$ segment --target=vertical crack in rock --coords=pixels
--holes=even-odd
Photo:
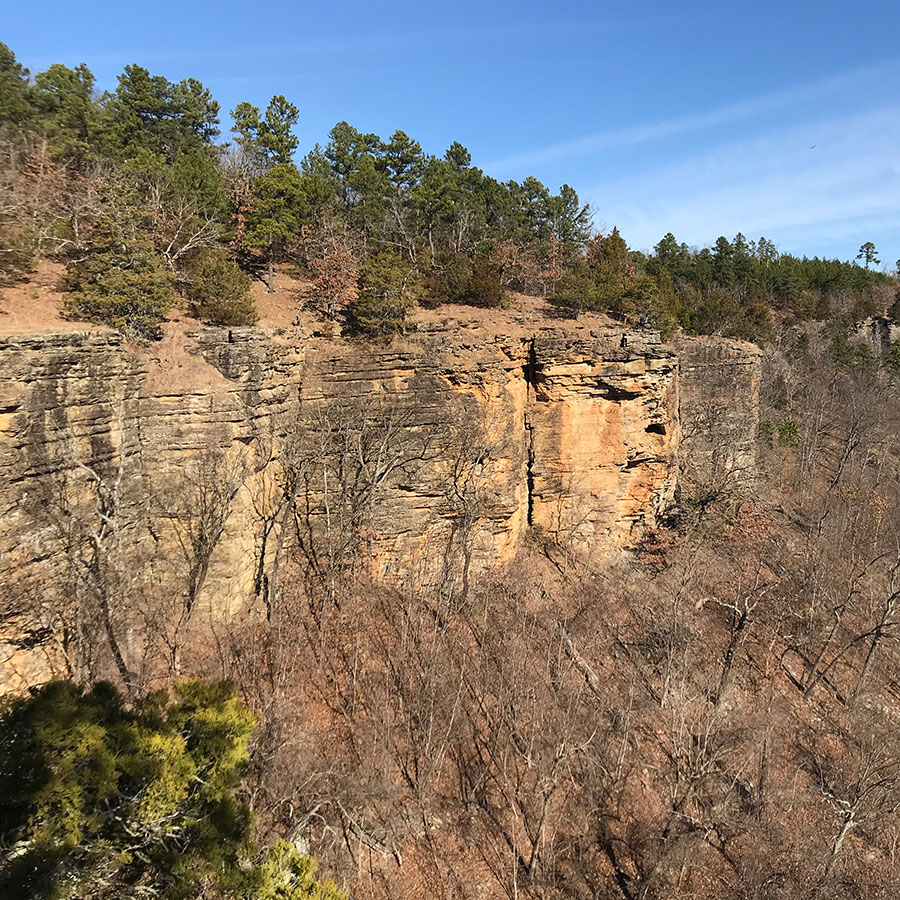
[[[301,347],[261,329],[200,329],[178,353],[183,374],[126,347],[118,335],[94,333],[0,337],[0,585],[15,581],[22,593],[63,596],[65,557],[43,523],[42,491],[72,485],[74,504],[91,508],[80,464],[122,477],[130,511],[159,491],[161,497],[178,488],[179,471],[203,454],[247,459],[250,475],[211,566],[207,589],[211,609],[227,617],[250,597],[276,590],[266,575],[282,552],[282,520],[273,525],[266,509],[272,462],[289,435],[313,442],[317,404],[352,408],[394,402],[419,410],[411,420],[400,414],[390,440],[399,460],[417,451],[422,430],[452,420],[454,446],[466,454],[491,445],[500,448],[488,471],[475,473],[491,485],[475,509],[473,571],[481,572],[512,559],[524,528],[541,528],[595,554],[630,546],[636,527],[654,522],[675,494],[676,450],[683,451],[695,469],[717,467],[724,444],[732,470],[753,472],[761,351],[738,342],[712,338],[680,339],[672,351],[650,343],[621,356],[617,329],[586,336],[548,327],[527,335],[487,341],[453,333],[415,338],[390,346],[327,342]],[[449,521],[442,503],[446,461],[435,458],[415,464],[410,475],[390,479],[379,501],[379,529],[371,541],[371,570],[438,584],[440,560],[430,550],[445,541]],[[171,534],[152,522],[145,527],[158,548],[144,548],[142,524],[131,530],[121,552],[153,557],[153,576],[166,591],[180,575],[172,566]],[[482,433],[467,434],[466,418],[455,418],[463,406],[484,423]],[[681,448],[682,421],[689,437]]]
[[[527,359],[522,368],[528,392],[528,397],[529,401],[533,399],[531,395],[536,388],[537,380],[537,366],[536,343],[536,338],[533,336],[528,343]]]
[[[526,521],[529,527],[533,525],[534,511],[534,474],[535,444],[533,423],[526,411],[524,425],[527,438],[526,473],[527,506]]]
[[[535,340],[533,336],[528,344],[528,353],[527,360],[523,367],[523,373],[526,383],[527,392],[524,419],[524,428],[527,439],[526,458],[526,481],[527,501],[526,522],[529,527],[533,525],[534,511],[534,476],[535,446],[534,425],[528,411],[530,404],[536,400],[536,383],[537,361]]]

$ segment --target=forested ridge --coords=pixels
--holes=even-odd
[[[339,121],[323,144],[301,152],[299,107],[277,94],[264,110],[244,101],[231,110],[232,134],[221,133],[222,111],[208,89],[193,77],[175,83],[138,65],[126,66],[114,91],[99,93],[89,67],[55,64],[32,76],[4,44],[0,48],[0,139],[3,161],[0,188],[0,283],[23,278],[39,256],[64,262],[65,309],[70,317],[115,325],[137,336],[154,337],[171,306],[183,305],[201,319],[222,324],[252,324],[257,317],[249,292],[252,277],[271,278],[274,265],[288,265],[313,280],[322,313],[370,334],[398,330],[414,306],[458,302],[490,307],[506,305],[509,290],[544,297],[564,316],[591,310],[652,325],[669,334],[678,328],[694,334],[722,334],[764,342],[772,337],[773,319],[850,321],[889,308],[894,301],[890,278],[877,269],[876,249],[869,243],[859,251],[864,264],[780,254],[771,240],[720,237],[711,248],[690,248],[669,232],[649,254],[631,250],[617,230],[596,233],[591,210],[567,184],[555,194],[534,177],[500,183],[473,164],[469,151],[457,141],[441,155],[431,155],[401,129],[384,139]]]

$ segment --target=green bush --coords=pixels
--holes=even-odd
[[[251,808],[236,798],[240,775],[248,759],[248,742],[256,720],[227,683],[195,681],[176,685],[174,702],[160,692],[126,708],[113,687],[101,684],[86,694],[71,682],[53,682],[25,697],[8,701],[0,711],[0,895],[6,900],[101,900],[142,896],[184,900],[197,897],[346,900],[334,886],[314,881],[314,863],[283,842],[264,852],[251,842]]]
[[[778,424],[778,443],[783,446],[797,448],[800,444],[800,432],[798,423],[793,419],[785,419]]]
[[[475,263],[462,296],[463,302],[473,306],[485,308],[498,308],[505,307],[508,303],[507,294],[501,282],[499,271],[487,260],[480,260]]]
[[[587,310],[599,311],[606,308],[600,297],[597,286],[586,266],[581,265],[569,272],[564,273],[558,280],[550,300],[552,304],[566,310],[577,318],[580,313]]]
[[[443,259],[440,265],[428,272],[424,278],[423,293],[420,303],[427,308],[435,308],[444,303],[454,303],[463,302],[472,276],[472,261],[463,254],[455,254]]]
[[[160,335],[159,327],[172,305],[174,276],[167,270],[150,242],[139,237],[118,235],[112,228],[102,226],[95,233],[89,246],[79,258],[69,263],[66,273],[67,294],[64,299],[64,310],[72,318],[109,325],[140,339],[157,339]]]
[[[832,353],[836,362],[842,367],[854,370],[873,372],[878,368],[878,361],[871,349],[866,344],[852,343],[843,334],[836,334],[832,341]]]
[[[220,249],[203,253],[192,272],[188,292],[192,315],[213,324],[229,326],[253,325],[259,320],[253,298],[250,294],[251,278]]]
[[[372,334],[388,334],[402,329],[407,315],[416,305],[422,290],[420,277],[405,260],[393,253],[384,251],[367,258],[360,269],[358,295],[349,306],[349,318],[352,325],[359,331]]]
[[[885,361],[885,365],[889,371],[896,375],[900,374],[900,341],[896,341],[891,344],[890,351]]]

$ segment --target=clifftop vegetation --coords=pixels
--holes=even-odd
[[[256,319],[246,275],[265,277],[272,290],[274,264],[290,265],[312,278],[323,312],[363,331],[381,333],[399,329],[414,306],[458,302],[490,307],[504,306],[508,290],[544,297],[570,315],[588,309],[651,324],[669,334],[679,327],[692,334],[717,333],[764,342],[771,337],[773,318],[845,320],[884,310],[894,301],[890,278],[870,267],[877,259],[873,245],[859,255],[866,265],[780,255],[768,239],[719,238],[714,247],[694,250],[667,233],[649,255],[630,250],[620,233],[593,234],[591,211],[568,184],[554,194],[535,177],[501,183],[474,165],[467,149],[455,141],[443,155],[431,155],[402,130],[385,139],[342,122],[298,160],[298,107],[276,94],[264,110],[242,101],[233,111],[233,139],[221,144],[219,103],[193,77],[175,83],[138,65],[126,66],[113,92],[98,94],[89,67],[55,64],[32,77],[7,46],[0,44],[0,284],[20,279],[41,255],[65,262],[65,308],[71,317],[113,325],[141,337],[154,337],[169,308],[179,303],[201,319],[226,324],[250,324]]]

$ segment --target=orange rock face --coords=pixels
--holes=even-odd
[[[318,561],[350,555],[381,577],[457,590],[481,572],[509,561],[529,529],[589,559],[627,548],[672,504],[678,480],[681,421],[705,406],[705,375],[690,381],[690,409],[684,409],[678,356],[649,332],[578,332],[545,327],[533,335],[481,337],[457,331],[423,334],[381,344],[248,329],[206,329],[188,336],[189,345],[167,367],[108,332],[3,338],[0,347],[0,591],[22,602],[8,613],[9,633],[1,637],[18,661],[40,643],[60,639],[59,609],[74,595],[73,566],[84,564],[77,541],[88,541],[115,489],[116,539],[107,565],[135,596],[153,592],[182,602],[190,592],[190,552],[213,487],[228,498],[227,514],[204,565],[199,594],[205,614],[220,616],[277,594],[282,558],[315,549]],[[693,374],[731,367],[746,374],[738,392],[758,390],[758,357],[742,346],[705,339],[703,354],[692,348]],[[732,420],[753,442],[755,399],[736,395]],[[728,404],[728,375],[716,382],[717,402]],[[78,526],[61,533],[61,510]],[[205,459],[220,467],[211,479]]]
[[[657,347],[634,343],[628,350],[582,344],[573,346],[551,341],[537,342],[528,417],[532,448],[532,499],[531,522],[561,543],[595,554],[617,549],[629,543],[643,526],[655,526],[658,515],[672,503],[676,484],[678,436],[677,358]]]

